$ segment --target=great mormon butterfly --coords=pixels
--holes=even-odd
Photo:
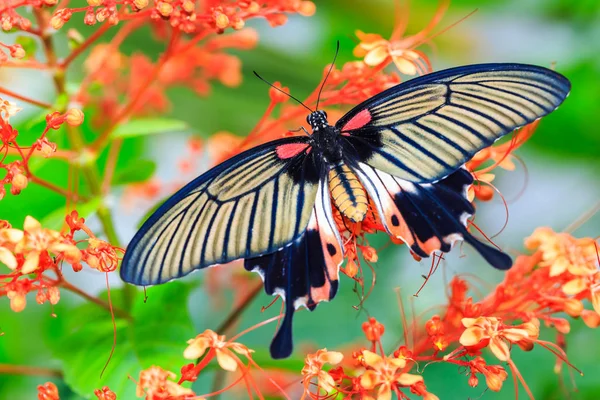
[[[342,241],[332,215],[332,204],[351,221],[363,221],[371,199],[388,233],[403,240],[419,256],[428,258],[434,251],[449,252],[456,240],[463,240],[472,246],[496,269],[509,269],[513,263],[508,255],[474,238],[466,229],[467,218],[475,212],[465,195],[474,178],[461,166],[477,152],[513,130],[550,113],[560,105],[569,93],[570,83],[564,76],[543,67],[518,64],[480,64],[442,70],[401,83],[359,104],[333,125],[329,124],[324,110],[312,111],[306,118],[313,131],[309,136],[278,139],[248,150],[218,165],[192,181],[167,200],[143,225],[129,244],[121,266],[121,278],[136,285],[156,285],[184,276],[195,270],[244,258],[245,269],[261,274],[267,294],[281,295],[286,304],[284,320],[270,347],[273,358],[288,357],[292,351],[292,319],[294,311],[302,305],[313,311],[319,302],[331,300],[337,292],[339,268],[344,258]]]

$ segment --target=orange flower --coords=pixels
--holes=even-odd
[[[175,379],[176,375],[172,372],[163,370],[161,367],[153,366],[140,372],[139,381],[136,388],[136,397],[144,397],[148,400],[174,398],[181,399],[195,396],[194,392],[190,389],[184,388],[172,380],[168,379]]]
[[[354,56],[363,58],[366,65],[373,67],[378,66],[390,60],[394,63],[397,69],[403,74],[410,75],[422,74],[431,71],[428,60],[425,55],[421,52],[405,48],[406,43],[402,40],[398,41],[390,41],[383,39],[379,34],[367,34],[359,30],[355,32],[360,42],[354,49]]]
[[[459,342],[464,346],[468,348],[481,344],[485,347],[489,347],[493,354],[501,361],[506,361],[510,359],[510,349],[506,342],[517,343],[537,338],[538,330],[534,323],[530,323],[524,324],[520,327],[505,327],[501,324],[499,319],[494,317],[481,317],[477,318],[463,318],[462,323],[467,328],[460,337]]]
[[[539,266],[550,267],[550,276],[556,276],[566,272],[576,276],[590,276],[598,273],[598,261],[597,244],[595,240],[591,238],[575,238],[566,233],[556,233],[551,228],[543,227],[535,230],[533,234],[525,240],[525,245],[528,249],[541,251],[543,260]]]
[[[188,341],[189,346],[184,351],[184,358],[194,360],[202,356],[208,349],[214,350],[219,364],[224,370],[231,371],[236,371],[241,362],[238,357],[234,352],[243,356],[250,358],[253,351],[240,343],[225,341],[225,335],[219,335],[213,331],[206,329],[203,333]]]
[[[423,381],[423,376],[400,372],[406,365],[406,360],[397,358],[393,358],[383,357],[377,354],[367,350],[363,350],[362,354],[363,358],[363,364],[367,369],[360,378],[360,384],[364,389],[371,390],[379,386],[377,398],[380,400],[390,400],[392,397],[392,388],[397,385],[409,387]]]
[[[38,400],[59,400],[59,394],[58,389],[55,384],[51,382],[48,382],[43,385],[39,385],[38,388]]]
[[[305,359],[305,365],[302,370],[303,380],[305,391],[302,398],[304,399],[309,390],[311,381],[315,378],[317,379],[317,388],[322,390],[329,394],[335,387],[335,382],[333,377],[327,372],[322,369],[325,364],[336,365],[342,361],[343,357],[342,353],[330,351],[326,349],[319,349],[316,353],[307,355]]]
[[[373,67],[383,65],[391,61],[401,73],[409,75],[421,74],[425,74],[432,71],[431,63],[426,55],[422,52],[416,49],[431,39],[430,33],[440,21],[449,5],[449,1],[441,0],[437,10],[432,19],[426,27],[416,34],[408,36],[403,36],[406,26],[406,22],[403,16],[408,14],[408,10],[403,10],[399,5],[397,9],[395,29],[389,40],[384,39],[378,34],[367,33],[357,30],[356,35],[360,41],[354,50],[354,55],[363,58],[366,65]]]

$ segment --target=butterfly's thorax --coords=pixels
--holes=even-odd
[[[337,127],[330,125],[327,121],[325,112],[318,111],[309,115],[307,119],[313,130],[313,147],[315,151],[321,154],[326,163],[329,167],[328,179],[328,183],[334,204],[342,214],[354,222],[359,222],[363,220],[366,214],[368,207],[368,202],[365,190],[357,177],[347,165],[343,162],[342,143],[340,143],[341,133]]]

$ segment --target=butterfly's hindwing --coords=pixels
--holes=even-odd
[[[121,269],[121,276],[125,281],[141,285],[158,284],[188,274],[193,270],[242,258],[254,257],[275,251],[286,246],[302,235],[310,219],[321,173],[322,163],[313,161],[307,138],[287,138],[268,143],[245,152],[218,166],[194,180],[166,201],[144,225],[129,244]],[[295,146],[294,151],[290,153],[288,146]]]
[[[281,358],[289,356],[292,350],[292,320],[295,309],[304,306],[312,311],[320,301],[329,301],[335,296],[338,286],[339,267],[343,260],[343,245],[333,218],[329,192],[327,188],[326,177],[323,177],[306,231],[289,246],[273,253],[245,260],[245,268],[260,274],[264,282],[266,294],[281,295],[286,304],[285,310],[285,316],[280,328],[271,345],[271,353],[274,358]]]
[[[435,251],[449,252],[456,240],[464,240],[470,244],[493,266],[500,269],[507,269],[513,264],[509,256],[479,241],[466,230],[467,220],[475,211],[467,199],[467,188],[473,181],[471,174],[462,168],[434,184],[418,184],[400,179],[364,164],[359,164],[357,174],[376,206],[383,224],[390,235],[401,239],[410,246],[413,252],[421,257],[428,257]]]
[[[518,64],[484,64],[461,67],[432,73],[409,81],[387,90],[357,106],[335,124],[342,132],[344,139],[354,147],[362,161],[377,169],[388,173],[404,180],[421,183],[434,182],[450,174],[472,157],[475,153],[504,135],[551,112],[558,107],[569,93],[570,83],[563,76],[545,68]]]

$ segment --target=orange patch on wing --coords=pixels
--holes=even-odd
[[[281,145],[276,148],[276,152],[277,156],[281,159],[288,159],[296,156],[309,148],[309,145],[305,143],[290,143]]]
[[[326,279],[325,283],[323,286],[316,288],[318,287],[311,287],[311,294],[310,296],[312,300],[315,304],[317,304],[322,301],[329,301],[330,299],[330,294],[331,286],[330,282]]]
[[[421,249],[428,254],[432,254],[433,252],[441,249],[441,244],[440,240],[436,237],[435,236],[430,238],[424,242],[418,241],[418,244]]]

